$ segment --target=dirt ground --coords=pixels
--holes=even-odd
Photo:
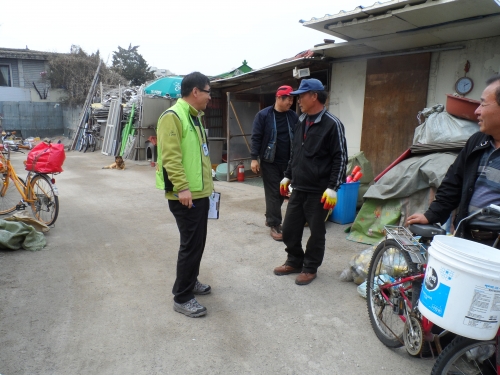
[[[316,280],[308,286],[295,286],[294,276],[275,276],[271,270],[285,261],[284,244],[272,240],[265,225],[263,188],[249,184],[216,182],[216,190],[222,193],[220,220],[209,220],[209,232],[199,280],[212,286],[212,293],[198,299],[208,310],[207,316],[195,320],[174,312],[171,290],[174,280],[179,237],[177,228],[161,191],[154,188],[154,169],[146,162],[126,161],[127,169],[122,171],[100,169],[114,160],[98,152],[86,154],[68,151],[63,173],[57,177],[60,200],[60,214],[55,226],[47,235],[47,248],[37,252],[0,250],[0,375],[38,374],[303,374],[429,374],[434,361],[411,358],[404,349],[387,349],[376,337],[369,323],[365,300],[358,295],[355,283],[339,281],[339,276],[354,253],[368,247],[345,240],[344,226],[328,222],[326,255]],[[14,155],[18,164],[25,156]],[[304,239],[310,234],[306,227]]]

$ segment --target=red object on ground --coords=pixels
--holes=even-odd
[[[56,144],[41,142],[30,151],[27,158],[25,170],[43,173],[59,173],[63,171],[62,166],[65,159],[64,144]]]
[[[411,150],[409,149],[408,149],[402,154],[393,162],[385,169],[378,175],[374,178],[375,183],[376,182],[385,174],[396,165],[400,163],[402,161],[408,158],[411,154]]]
[[[245,180],[245,176],[244,174],[245,172],[244,165],[241,161],[240,163],[237,168],[238,168],[237,179],[239,182],[243,182]]]

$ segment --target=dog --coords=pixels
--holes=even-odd
[[[113,169],[124,170],[125,168],[125,163],[122,157],[120,156],[116,156],[115,158],[115,162],[108,166],[103,167],[102,169]]]

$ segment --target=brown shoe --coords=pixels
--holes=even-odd
[[[280,276],[282,275],[286,275],[294,273],[300,273],[301,271],[300,269],[296,268],[294,268],[285,264],[284,265],[276,267],[274,270],[274,274]]]
[[[297,277],[295,281],[296,284],[299,285],[305,285],[309,284],[316,278],[317,274],[315,273],[311,273],[301,272]]]
[[[277,226],[275,226],[271,227],[270,232],[271,237],[275,240],[277,241],[281,241],[283,240],[283,236],[281,230],[281,225]]]

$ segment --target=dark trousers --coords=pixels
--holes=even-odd
[[[200,265],[206,241],[207,231],[207,221],[209,205],[209,197],[193,200],[195,207],[189,209],[178,201],[174,200],[168,200],[170,210],[174,216],[180,233],[180,246],[178,254],[176,278],[172,291],[174,295],[174,301],[178,303],[184,303],[195,297],[192,291],[195,285],[199,272]]]
[[[326,232],[325,221],[328,211],[323,209],[323,205],[321,202],[322,193],[310,193],[294,189],[289,200],[282,229],[283,239],[288,254],[287,261],[284,263],[295,268],[302,268],[302,271],[308,273],[316,273],[318,268],[322,263],[325,250],[325,236]],[[304,226],[307,221],[311,234],[307,242],[305,253],[302,247],[302,238]]]
[[[280,182],[284,177],[284,173],[287,167],[287,164],[268,163],[263,161],[260,164],[262,179],[263,178],[266,207],[266,221],[269,226],[279,226],[282,222],[282,218],[281,207],[285,198],[280,193]]]

